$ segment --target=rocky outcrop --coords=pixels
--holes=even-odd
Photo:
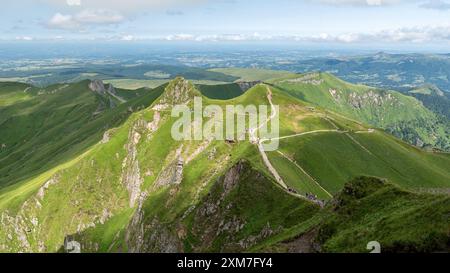
[[[141,190],[141,185],[144,179],[141,174],[140,166],[138,158],[138,151],[137,147],[142,138],[143,135],[147,134],[147,139],[151,138],[153,132],[155,132],[159,127],[161,118],[159,112],[154,112],[153,121],[147,122],[143,119],[138,119],[129,131],[128,139],[128,143],[125,145],[126,155],[122,163],[122,171],[121,182],[127,189],[129,193],[130,199],[129,203],[130,207],[134,207],[137,201],[140,197],[142,193]],[[146,174],[152,173],[147,169]]]
[[[329,93],[336,102],[340,104],[345,103],[349,104],[352,108],[357,109],[361,109],[369,107],[395,106],[399,103],[398,99],[389,92],[383,92],[374,90],[370,90],[362,93],[352,92],[347,95],[342,90],[330,88]]]
[[[46,181],[38,190],[36,194],[24,202],[17,213],[13,215],[7,211],[2,212],[0,220],[0,252],[42,252],[46,250],[46,248],[43,240],[45,236],[41,232],[41,224],[39,221],[39,213],[42,207],[42,203],[48,190],[52,185],[56,185],[59,181],[58,176],[54,176]],[[6,240],[7,243],[2,243],[2,240]]]
[[[183,158],[181,154],[183,149],[183,145],[181,145],[177,150],[175,153],[174,159],[165,167],[163,169],[158,176],[154,184],[154,187],[159,187],[166,186],[174,184],[180,184],[182,180],[183,176],[183,170],[184,162]]]
[[[196,96],[200,96],[201,95],[189,81],[181,77],[178,77],[169,83],[159,101],[154,105],[152,109],[157,111],[164,110],[172,106],[177,105],[186,104]]]
[[[94,80],[89,83],[89,88],[94,92],[102,97],[108,101],[104,102],[109,104],[109,108],[113,108],[117,105],[116,101],[118,101],[122,103],[126,102],[126,100],[119,96],[118,96],[114,87],[111,83],[106,85],[100,80]],[[107,105],[102,105],[105,106]]]
[[[321,84],[325,81],[321,78],[319,73],[307,73],[309,74],[302,75],[296,78],[291,79],[287,79],[280,82],[293,83],[309,84],[317,86]]]
[[[162,224],[157,218],[154,218],[146,225],[143,219],[144,216],[142,211],[140,211],[134,215],[132,221],[126,231],[125,239],[127,244],[128,252],[133,253],[177,253],[182,252],[182,242],[177,235],[177,233],[172,232],[167,225]]]
[[[104,85],[103,81],[99,80],[94,80],[89,83],[89,87],[91,90],[92,91],[100,95],[105,95],[106,93],[105,85]]]
[[[355,92],[350,93],[348,97],[348,103],[354,108],[359,109],[367,107],[380,107],[386,105],[393,106],[398,104],[398,100],[390,93],[382,93],[371,90],[362,94],[359,94]]]
[[[329,91],[330,95],[332,96],[335,101],[340,102],[341,100],[341,94],[342,96],[341,92],[335,89],[330,88]]]
[[[46,190],[52,185],[56,184],[58,181],[58,179],[56,178],[50,178],[38,191],[37,196],[41,202],[44,198]]]
[[[100,142],[101,144],[105,144],[109,142],[114,131],[112,128],[111,130],[105,131],[103,135],[102,140]]]
[[[246,219],[238,213],[239,209],[236,208],[237,204],[229,198],[230,194],[238,188],[245,178],[241,176],[248,171],[249,165],[244,161],[240,161],[226,172],[215,184],[209,194],[197,208],[189,208],[190,213],[194,213],[194,221],[197,225],[193,228],[192,233],[197,235],[200,241],[197,246],[199,250],[209,249],[217,238],[227,238],[225,244],[221,246],[222,251],[233,249],[233,251],[240,249],[242,250],[252,245],[262,238],[273,234],[273,230],[269,227],[270,231],[265,229],[261,230],[260,234],[247,236],[241,239],[237,239],[241,231],[245,228],[248,223]]]
[[[272,227],[268,221],[262,230],[261,230],[259,234],[255,235],[251,235],[243,239],[238,242],[239,246],[243,249],[247,249],[252,246],[264,239],[269,237],[277,233],[278,233],[283,229],[279,226],[275,231]]]
[[[144,219],[144,213],[142,210],[142,203],[140,203],[137,210],[134,214],[125,232],[125,241],[127,246],[128,252],[135,253],[141,252],[143,248],[144,244],[144,228],[145,226],[143,221]]]
[[[261,83],[261,81],[237,81],[236,83],[243,92],[247,91],[248,90],[254,86],[255,86]]]
[[[134,207],[141,193],[141,185],[144,179],[141,177],[139,163],[137,156],[138,151],[137,146],[141,138],[142,123],[137,122],[132,128],[129,133],[128,139],[128,143],[125,145],[126,153],[127,154],[122,163],[122,184],[127,188],[130,197],[129,204],[130,207]]]
[[[243,162],[239,162],[238,164],[228,170],[224,176],[223,183],[223,191],[221,196],[220,201],[224,199],[226,195],[230,193],[232,189],[236,186],[239,180],[240,176],[240,174],[245,166]]]

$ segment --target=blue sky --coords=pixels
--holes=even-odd
[[[3,3],[0,13],[0,40],[18,40],[26,42],[40,40],[117,40],[130,42],[144,40],[209,42],[224,41],[228,42],[285,40],[294,42],[341,43],[347,44],[362,43],[405,43],[450,45],[450,0],[164,0],[16,0]]]

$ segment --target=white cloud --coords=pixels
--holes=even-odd
[[[186,41],[207,42],[228,42],[251,41],[257,41],[270,40],[274,38],[272,35],[261,35],[258,33],[251,34],[221,34],[203,35],[181,34],[169,35],[163,38],[163,40],[172,41]]]
[[[28,36],[20,36],[16,37],[16,40],[27,41],[32,41],[33,39],[32,37]]]
[[[310,0],[310,2],[313,2],[325,4],[339,6],[371,6],[369,7],[383,6],[395,4],[402,2],[406,2],[407,1],[397,0]]]
[[[115,24],[125,21],[125,16],[131,16],[133,13],[140,12],[151,9],[175,7],[179,8],[183,6],[206,2],[209,0],[41,0],[54,5],[64,7],[70,6],[77,9],[78,13],[56,13],[46,24],[51,28],[64,29],[69,30],[80,29],[84,29],[88,26],[103,24]],[[177,15],[182,14],[181,10],[176,12]],[[83,11],[79,11],[79,7],[83,7]],[[172,9],[169,13],[173,14]]]
[[[124,35],[126,36],[122,36],[121,39],[123,41],[133,41],[137,39],[132,35]]]
[[[327,33],[323,33],[308,36],[302,35],[262,35],[257,33],[251,34],[220,34],[204,35],[182,34],[169,35],[165,37],[153,37],[148,39],[153,40],[180,41],[211,42],[229,42],[252,41],[288,41],[307,42],[330,43],[420,43],[450,43],[450,25],[445,26],[403,28],[370,33],[345,33],[337,35]]]
[[[81,0],[66,0],[67,5],[72,6],[80,6],[81,4]]]
[[[79,29],[89,25],[115,24],[124,21],[125,18],[120,14],[116,12],[108,10],[100,9],[98,10],[83,10],[80,12],[73,15],[69,14],[65,14],[57,13],[49,20],[47,25],[52,28],[65,29],[71,30],[75,29]]]
[[[98,10],[84,10],[75,15],[74,18],[77,22],[81,23],[94,24],[111,24],[123,22],[124,18],[121,14],[110,10],[100,9]]]
[[[169,35],[165,37],[165,40],[170,41],[194,41],[196,38],[196,36],[189,34],[175,34],[173,35]]]
[[[450,43],[450,25],[447,26],[423,27],[418,27],[402,28],[393,30],[389,30],[372,33],[351,33],[336,35],[322,34],[318,36],[298,36],[293,39],[301,41],[324,42],[353,43],[416,43],[445,42]]]
[[[55,5],[64,6],[70,5],[69,2],[74,3],[74,5],[78,6],[80,5],[88,9],[105,9],[105,8],[118,11],[122,13],[134,12],[138,11],[143,11],[147,9],[163,8],[178,7],[192,5],[203,3],[207,2],[209,0],[42,0]]]
[[[423,3],[420,7],[428,9],[445,10],[450,10],[450,2],[441,0],[430,0],[425,3]]]
[[[49,27],[53,28],[70,29],[74,29],[80,27],[79,23],[75,21],[72,15],[64,15],[60,13],[57,13],[49,20],[48,25]]]

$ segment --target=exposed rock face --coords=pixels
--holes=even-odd
[[[290,79],[284,80],[281,82],[294,83],[298,83],[315,85],[319,85],[323,83],[325,81],[321,78],[319,73],[309,73],[293,79]]]
[[[106,93],[105,85],[104,85],[103,81],[99,80],[94,80],[89,83],[89,87],[92,91],[97,93],[101,95],[105,95]]]
[[[1,212],[0,225],[1,228],[0,235],[5,235],[9,243],[6,245],[0,243],[0,252],[42,252],[46,250],[43,240],[45,238],[44,234],[41,234],[41,226],[38,219],[39,211],[41,210],[42,206],[41,202],[44,200],[46,192],[51,186],[56,184],[60,181],[57,176],[54,176],[41,186],[36,194],[22,204],[18,212],[15,216],[10,215],[8,211]],[[37,246],[33,247],[30,242],[36,242]],[[0,242],[5,238],[0,237]],[[10,246],[16,246],[13,248]]]
[[[182,243],[177,234],[170,231],[167,226],[163,225],[157,218],[153,218],[150,223],[146,225],[143,220],[143,212],[140,211],[134,215],[131,223],[127,229],[125,238],[127,245],[128,251],[132,253],[177,253],[182,252]]]
[[[107,132],[104,132],[101,142],[103,144],[105,144],[109,142],[111,137],[111,132],[109,131],[105,131]]]
[[[141,178],[139,163],[137,156],[137,146],[141,138],[140,128],[141,130],[142,128],[141,124],[138,121],[132,128],[129,133],[128,139],[129,141],[125,147],[127,154],[122,163],[122,183],[127,189],[129,193],[130,197],[129,203],[130,207],[134,207],[138,198],[139,198],[141,191],[141,185],[143,181],[143,178]]]
[[[283,229],[283,224],[274,222],[270,217],[262,223],[249,217],[242,209],[248,207],[247,201],[252,204],[257,196],[263,196],[267,189],[275,186],[264,175],[253,169],[249,163],[243,160],[237,163],[223,174],[214,184],[205,196],[200,197],[199,201],[185,207],[185,211],[172,219],[172,216],[162,216],[142,209],[145,196],[138,201],[138,208],[125,232],[125,240],[128,251],[133,252],[183,252],[189,244],[189,251],[200,251],[239,252],[248,249],[269,237],[280,233]],[[175,200],[180,186],[171,184],[167,191],[169,198]],[[277,205],[279,199],[275,196],[266,200]],[[172,204],[169,200],[165,204],[168,210]],[[253,195],[250,188],[254,188],[257,194]],[[262,182],[266,186],[251,186],[254,184],[261,185]],[[264,205],[266,201],[257,201]],[[239,198],[248,199],[242,202]],[[170,157],[176,159],[176,154]],[[192,239],[186,241],[189,235]],[[254,206],[260,208],[260,204]],[[251,194],[246,196],[240,194]]]
[[[363,94],[359,94],[354,92],[350,93],[348,99],[348,103],[353,107],[357,109],[361,109],[362,108],[371,106],[380,107],[384,105],[388,105],[393,106],[397,104],[398,100],[390,93],[386,93],[382,94],[371,90]]]
[[[59,181],[55,178],[52,178],[49,180],[38,190],[37,197],[42,201],[45,195],[46,190],[52,185],[56,184]]]
[[[221,201],[228,194],[229,194],[231,190],[235,187],[239,180],[241,171],[244,167],[243,162],[239,162],[238,164],[227,171],[224,177],[223,184],[223,194],[222,192]]]
[[[153,121],[147,124],[147,129],[151,131],[149,132],[155,132],[157,130],[159,123],[161,119],[161,117],[160,112],[156,111],[154,113]]]
[[[174,83],[172,86],[168,86],[161,101],[163,103],[181,104],[185,103],[190,99],[193,97],[193,87],[188,81],[183,78],[179,78],[178,80],[174,81]]]
[[[157,187],[165,186],[173,184],[180,184],[182,180],[183,176],[183,170],[184,162],[183,158],[181,154],[183,149],[183,145],[181,145],[177,150],[174,158],[171,163],[170,163],[162,170],[154,184],[156,188]]]
[[[238,243],[242,249],[247,249],[263,239],[280,232],[282,228],[280,226],[276,229],[274,230],[271,226],[269,222],[266,223],[266,224],[259,234],[255,235],[250,235],[250,236],[239,241]]]
[[[143,221],[144,215],[141,204],[140,205],[137,210],[134,214],[126,230],[125,237],[125,241],[127,245],[128,252],[135,253],[141,252],[143,248],[144,244],[144,225]]]
[[[154,120],[149,123],[142,119],[137,120],[129,132],[128,138],[128,142],[125,146],[126,152],[127,154],[122,163],[122,183],[127,189],[129,193],[130,197],[130,207],[134,207],[137,201],[146,194],[141,192],[141,185],[143,181],[143,177],[141,175],[139,161],[137,157],[138,151],[137,146],[141,140],[143,134],[147,133],[147,137],[151,137],[152,133],[158,129],[159,124],[160,120],[160,116],[157,111],[154,116]],[[151,171],[147,171],[147,173],[151,173]]]
[[[176,105],[186,104],[196,96],[199,96],[200,94],[190,82],[183,78],[178,77],[169,84],[165,89],[165,91],[159,101],[155,106],[154,104],[153,110],[164,110],[171,106]]]
[[[329,93],[337,103],[347,103],[351,106],[356,109],[360,109],[370,107],[380,107],[388,105],[389,106],[394,106],[398,104],[398,99],[394,97],[391,93],[387,92],[377,92],[373,90],[369,90],[368,92],[360,93],[352,92],[347,95],[343,92],[341,90],[329,88]]]
[[[112,108],[116,107],[116,102],[112,99],[114,98],[121,102],[125,102],[127,101],[116,94],[116,91],[112,84],[105,85],[102,80],[94,80],[89,83],[89,88],[94,92],[104,98],[108,100],[107,101],[102,103],[109,103],[109,107],[108,105],[102,105],[99,110],[100,111],[102,107],[107,107]]]
[[[330,87],[329,91],[330,95],[337,101],[340,101],[341,99],[341,92],[340,92],[335,89],[331,89]]]
[[[108,93],[110,94],[114,94],[116,93],[115,89],[112,84],[108,84],[106,85],[100,80],[94,80],[89,83],[89,87],[92,91],[97,93],[101,95],[104,95]]]
[[[254,86],[261,83],[261,81],[248,81],[250,82],[244,81],[239,81],[235,83],[240,87],[240,89],[245,92]]]
[[[238,236],[248,223],[246,219],[238,213],[239,209],[236,208],[237,204],[233,202],[228,198],[230,195],[246,177],[241,177],[245,172],[248,176],[249,166],[245,161],[240,161],[226,172],[216,183],[210,193],[197,208],[190,208],[188,213],[194,213],[194,222],[199,225],[193,228],[192,233],[197,235],[200,242],[196,247],[200,250],[209,249],[217,238],[227,238],[226,243],[221,246],[221,251],[241,251],[250,247],[263,239],[280,231],[280,227],[274,229],[268,221],[259,233],[250,235],[243,238],[238,239]],[[261,175],[251,172],[251,175]]]
[[[287,242],[282,243],[286,248],[288,253],[316,253],[321,251],[321,249],[320,244],[316,242],[316,239],[318,235],[318,231],[317,229],[313,229]]]

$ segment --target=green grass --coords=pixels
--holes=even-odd
[[[122,95],[132,91],[128,102],[106,110],[98,117],[92,117],[92,111],[97,109],[98,101],[93,93],[85,89],[85,82],[69,86],[67,90],[73,97],[58,92],[38,95],[10,105],[0,109],[9,115],[0,126],[11,126],[8,135],[3,136],[11,150],[2,151],[1,158],[4,182],[16,182],[0,189],[0,210],[12,217],[23,217],[28,220],[20,224],[5,224],[0,231],[0,246],[6,245],[9,251],[38,251],[41,240],[49,252],[60,250],[66,236],[70,235],[80,239],[89,251],[125,251],[135,242],[126,240],[125,233],[137,207],[129,207],[129,192],[124,183],[124,175],[129,169],[140,178],[140,189],[148,195],[142,207],[140,224],[144,227],[144,251],[161,251],[168,244],[176,241],[183,251],[255,251],[268,248],[283,249],[282,241],[296,237],[314,227],[320,229],[323,246],[327,251],[361,251],[361,242],[380,230],[382,225],[372,230],[370,219],[352,218],[347,228],[340,228],[346,218],[339,218],[328,225],[327,218],[334,219],[333,212],[320,210],[316,205],[286,193],[275,181],[264,164],[256,147],[247,141],[230,144],[223,141],[186,141],[176,142],[171,136],[171,128],[174,121],[169,112],[162,111],[158,129],[152,133],[145,126],[155,118],[155,112],[150,106],[163,100],[167,103],[178,103],[176,91],[185,82],[178,78],[169,84],[153,90],[117,91]],[[366,131],[368,126],[317,107],[312,110],[311,105],[276,87],[271,87],[274,103],[280,105],[281,134],[286,135],[324,129],[334,129],[334,124],[341,130],[349,130],[349,135],[334,132],[314,134],[280,140],[280,151],[296,162],[327,191],[337,196],[348,180],[362,175],[388,178],[394,184],[407,189],[450,188],[449,154],[423,152],[376,129],[374,133],[357,134],[353,131]],[[312,192],[327,200],[326,192],[295,165],[277,153],[269,153],[270,160],[287,184],[302,193]],[[214,104],[224,107],[229,104],[267,104],[267,85],[261,84],[230,100],[204,98],[203,105]],[[398,201],[397,205],[381,209],[382,215],[377,215],[374,202],[363,207],[376,218],[393,217],[389,227],[391,231],[400,224],[409,223],[414,219],[396,218],[398,214],[408,210],[408,204]],[[178,162],[176,152],[179,148],[184,159],[183,178],[180,184],[156,185]],[[32,230],[28,235],[30,249],[21,245],[14,229]],[[50,186],[42,200],[35,193],[50,177],[58,181]],[[420,247],[424,238],[408,229],[404,239],[410,239]],[[345,248],[345,230],[353,230],[358,237]],[[193,84],[186,83],[187,99],[200,94]],[[110,139],[107,143],[98,143],[104,131],[109,129]],[[420,197],[423,207],[432,205],[431,197]],[[445,212],[446,203],[440,204],[444,209],[426,219],[431,221]],[[211,205],[217,206],[216,213],[205,215],[204,210]],[[239,165],[238,177],[230,178],[229,170]],[[135,150],[129,151],[133,139],[139,139]],[[238,220],[239,228],[224,229],[224,223],[234,226]],[[441,236],[442,225],[439,221],[435,231]],[[234,185],[229,191],[225,191],[225,181]],[[426,222],[420,222],[422,232],[427,229]],[[21,145],[13,144],[24,139],[30,142]],[[35,218],[39,221],[36,228],[30,221]],[[327,225],[336,228],[327,233]],[[108,215],[101,224],[100,220],[104,214]],[[420,210],[419,203],[410,204]],[[367,228],[372,232],[360,235]],[[388,197],[379,199],[387,204]],[[369,188],[371,194],[379,190]],[[418,217],[423,212],[413,211]],[[14,236],[9,242],[8,235]],[[382,238],[390,238],[385,233]]]
[[[81,242],[85,242],[83,246],[82,245],[83,253],[90,252],[101,252],[99,253],[118,252],[124,251],[127,249],[122,249],[124,237],[125,230],[134,211],[133,209],[126,209],[123,211],[109,219],[106,223],[95,228],[91,228],[87,230],[81,234],[76,234],[73,236],[73,240]],[[90,244],[86,242],[95,242],[95,244]]]
[[[417,194],[405,191],[387,182],[368,177],[358,177],[345,185],[343,189],[335,199],[326,208],[307,220],[299,223],[291,228],[271,237],[252,248],[252,252],[284,252],[289,251],[289,245],[293,244],[307,232],[313,232],[313,236],[307,243],[321,247],[315,251],[326,252],[369,253],[366,247],[369,242],[376,241],[380,243],[382,253],[391,252],[449,252],[449,235],[448,214],[450,210],[450,197],[443,195],[435,195]]]
[[[222,100],[231,99],[239,96],[243,94],[244,93],[238,85],[234,83],[230,84],[210,85],[198,85],[196,86],[203,95],[211,99],[218,99]]]
[[[379,241],[382,252],[422,252],[449,251],[449,235],[448,214],[450,210],[450,200],[448,196],[420,195],[403,191],[390,184],[383,184],[369,178],[358,178],[344,188],[343,192],[338,198],[338,206],[335,213],[328,216],[320,228],[319,239],[325,252],[365,252],[367,243],[371,241]],[[372,189],[367,189],[367,183],[372,184]]]
[[[387,178],[394,183],[407,188],[418,188],[422,186],[431,187],[450,187],[450,175],[448,171],[450,160],[448,154],[427,153],[412,147],[380,132],[376,132],[372,134],[350,134],[353,138],[369,151],[364,149],[345,134],[335,133],[321,133],[303,136],[296,138],[281,140],[280,150],[295,159],[302,168],[318,181],[328,191],[335,193],[341,189],[344,183],[356,176],[365,175]]]
[[[297,98],[330,111],[338,113],[376,127],[386,129],[394,135],[414,145],[419,138],[424,144],[443,149],[448,149],[450,140],[448,134],[449,129],[448,124],[442,121],[419,101],[413,97],[405,95],[395,91],[382,90],[366,86],[347,83],[327,73],[315,73],[303,75],[289,76],[279,79],[271,80],[274,85],[285,92]]]
[[[311,217],[318,209],[313,205],[286,194],[271,181],[251,167],[248,163],[240,163],[240,171],[238,180],[229,193],[224,196],[223,194],[224,187],[222,178],[212,186],[209,194],[200,203],[185,222],[188,227],[191,227],[189,240],[186,244],[195,251],[219,252],[228,251],[242,251],[242,247],[239,247],[238,241],[244,240],[250,236],[258,236],[260,232],[264,227],[268,227],[273,230],[287,229],[299,221],[303,221]],[[221,221],[231,221],[238,218],[244,225],[237,233],[232,230],[227,230],[215,237],[210,241],[202,242],[202,238],[209,238],[208,234],[211,227],[218,226]],[[218,210],[212,215],[204,215],[200,212],[210,204],[218,204]]]
[[[276,152],[269,152],[269,159],[271,163],[282,177],[284,182],[290,187],[294,189],[299,193],[303,195],[310,194],[312,193],[317,195],[319,199],[325,200],[330,198],[327,192],[324,191],[316,182],[303,172],[294,164],[283,156]]]
[[[0,188],[31,177],[54,167],[77,156],[101,139],[104,131],[109,128],[117,126],[124,122],[130,114],[130,109],[134,110],[148,106],[162,93],[163,87],[158,89],[150,90],[141,93],[139,97],[134,98],[130,97],[129,101],[111,109],[104,109],[100,114],[93,114],[99,111],[102,100],[89,90],[86,81],[70,85],[59,92],[36,94],[24,101],[19,101],[11,105],[0,107],[0,129],[2,133],[0,137],[0,143],[7,147],[0,150]],[[55,87],[50,87],[35,92],[53,91]],[[19,90],[10,93],[23,92],[21,84]]]

